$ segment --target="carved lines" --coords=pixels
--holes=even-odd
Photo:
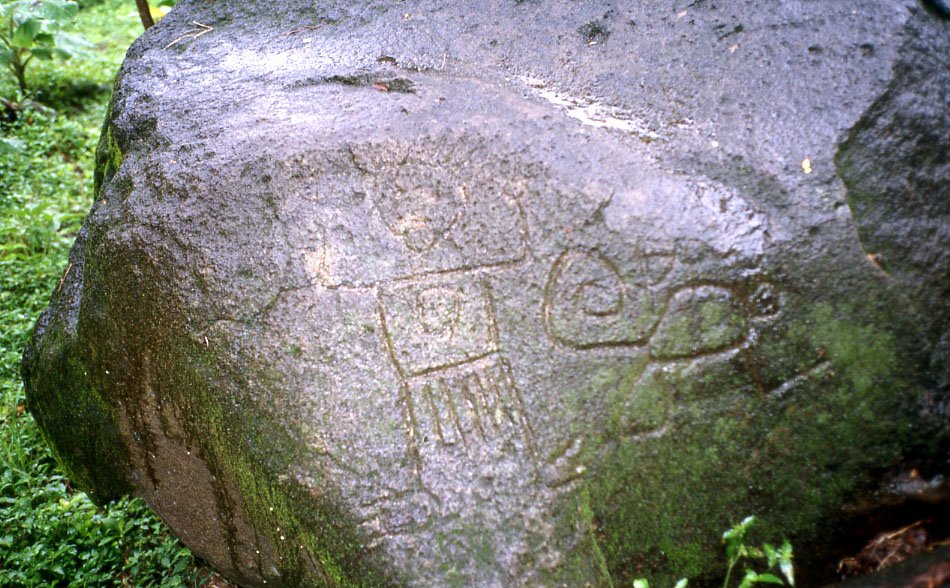
[[[498,351],[496,320],[492,296],[488,284],[473,276],[466,276],[459,279],[431,284],[414,282],[387,286],[379,289],[380,306],[386,334],[393,361],[404,376],[414,376],[471,362]]]
[[[423,437],[420,441],[424,443],[434,442],[442,446],[459,446],[466,448],[475,443],[484,443],[509,430],[522,437],[530,432],[520,393],[516,387],[508,363],[496,355],[471,364],[465,369],[418,378],[409,383],[414,416],[431,437]]]
[[[411,449],[418,457],[421,448],[433,444],[439,447],[466,450],[476,444],[492,443],[496,438],[520,437],[529,441],[531,433],[520,392],[517,388],[508,362],[501,356],[496,314],[492,289],[486,280],[475,274],[448,279],[389,284],[378,289],[379,315],[387,350],[402,380],[403,401],[406,406],[407,428]]]
[[[657,298],[642,280],[647,276],[634,276],[634,280],[629,279],[615,262],[600,253],[580,250],[568,250],[561,255],[552,267],[546,287],[543,315],[549,335],[562,344],[579,349],[612,346],[643,346],[665,312],[665,301]],[[648,257],[646,264],[669,265],[669,257]],[[647,272],[665,274],[649,267]]]
[[[615,415],[608,428],[621,437],[640,439],[665,434],[673,400],[693,400],[752,382],[762,390],[761,378],[749,350],[757,343],[757,330],[772,323],[781,313],[784,298],[771,283],[754,281],[733,283],[710,280],[687,281],[668,277],[674,261],[672,255],[623,254],[625,258],[617,261],[597,250],[567,249],[552,263],[541,311],[547,334],[557,343],[581,352],[602,347],[627,348],[644,355],[646,366],[638,376],[603,382],[596,393],[602,394],[611,414]],[[554,478],[560,482],[572,479],[575,474],[570,469]]]
[[[479,148],[468,154],[455,138],[441,138],[412,143],[373,146],[366,150],[350,151],[351,164],[359,171],[354,184],[315,203],[328,227],[324,248],[331,252],[321,271],[311,275],[324,286],[372,287],[378,284],[442,274],[515,265],[526,260],[528,247],[527,215],[521,204],[528,191],[523,168],[514,168],[508,160],[496,161],[493,166],[481,160],[488,154]]]

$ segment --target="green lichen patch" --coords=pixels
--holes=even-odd
[[[597,533],[614,585],[623,585],[640,576],[662,584],[671,584],[679,576],[710,579],[721,571],[719,540],[721,530],[752,512],[760,517],[762,537],[788,537],[806,544],[834,528],[834,518],[841,504],[868,485],[876,472],[897,462],[908,442],[907,407],[913,405],[913,388],[902,375],[890,332],[859,320],[850,312],[819,305],[792,329],[793,344],[823,350],[828,362],[803,374],[779,394],[762,396],[748,387],[726,391],[717,398],[703,398],[674,406],[666,434],[643,438],[623,438],[615,442],[602,440],[600,457],[589,461],[592,470],[588,485]]]
[[[27,369],[29,408],[36,419],[44,438],[52,449],[57,461],[70,478],[99,505],[130,493],[132,489],[128,479],[129,459],[117,425],[115,410],[96,385],[85,366],[77,360],[65,337],[47,331],[41,353],[47,363],[43,370]]]
[[[663,359],[679,358],[724,349],[741,340],[746,331],[746,322],[730,291],[709,286],[682,291],[676,294],[671,302],[666,315],[657,328],[657,331],[651,340],[651,354],[655,357]]]
[[[665,424],[671,401],[670,388],[663,382],[663,370],[656,366],[651,366],[638,378],[635,370],[625,375],[611,387],[607,388],[608,402],[611,409],[611,420],[607,429],[616,435],[636,435],[659,429]]]
[[[115,174],[122,164],[124,156],[114,136],[111,122],[112,104],[110,103],[106,113],[105,121],[103,125],[99,143],[96,152],[94,194],[98,197],[102,188]]]
[[[243,365],[240,374],[231,373],[228,362],[189,340],[180,340],[168,349],[169,365],[178,367],[167,383],[183,407],[189,436],[200,441],[201,452],[217,479],[233,483],[234,487],[219,487],[220,501],[248,521],[258,542],[273,549],[278,563],[276,573],[263,571],[269,584],[301,586],[377,586],[397,583],[372,552],[358,548],[365,543],[351,515],[346,512],[332,480],[322,478],[319,471],[308,472],[313,479],[305,483],[280,473],[292,471],[293,464],[308,462],[306,452],[282,425],[264,418],[249,405],[222,401],[233,394],[244,395],[249,391],[225,390],[220,383],[247,381],[252,371],[261,377],[268,369]],[[267,384],[265,376],[256,382]]]

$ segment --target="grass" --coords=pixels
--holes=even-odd
[[[66,266],[68,251],[92,200],[93,156],[113,79],[127,46],[142,32],[133,1],[124,0],[85,1],[74,26],[94,44],[88,55],[67,61],[35,62],[26,71],[34,100],[44,106],[27,107],[12,121],[0,122],[0,139],[19,141],[20,150],[0,154],[0,464],[0,586],[200,586],[211,580],[188,549],[182,546],[141,500],[125,499],[97,509],[84,493],[74,490],[59,469],[29,413],[24,410],[24,395],[19,376],[20,356],[37,317],[46,304]],[[0,72],[0,97],[18,101],[16,85],[12,75]]]

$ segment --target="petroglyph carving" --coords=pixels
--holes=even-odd
[[[672,397],[670,388],[663,380],[663,367],[651,363],[636,382],[631,383],[620,381],[613,392],[616,396],[616,405],[622,409],[617,412],[616,432],[624,436],[646,436],[652,434],[661,433],[666,423]]]
[[[670,396],[679,402],[688,402],[710,398],[720,395],[727,391],[753,391],[756,387],[753,375],[747,368],[741,349],[731,348],[722,352],[663,364],[659,378],[662,384],[668,388]]]
[[[745,337],[748,331],[747,322],[732,292],[724,288],[713,286],[681,289],[673,295],[667,312],[650,341],[650,353],[656,359],[674,359],[692,357],[725,349],[739,344]]]
[[[455,336],[457,330],[460,326],[464,293],[458,288],[432,287],[418,291],[417,300],[420,323],[426,335],[445,336],[451,338]]]
[[[597,424],[598,430],[606,432],[611,438],[638,441],[662,437],[670,431],[669,418],[674,400],[674,389],[667,380],[668,365],[654,361],[638,368],[635,363],[602,372],[590,390],[601,397],[606,409],[607,419]],[[570,437],[560,448],[547,455],[540,472],[546,485],[553,488],[563,487],[584,477],[587,471],[586,463],[591,454],[585,455],[581,448],[585,442],[583,436]]]
[[[543,314],[549,334],[558,342],[580,349],[608,346],[649,346],[652,358],[667,360],[695,357],[739,346],[749,334],[749,320],[774,317],[780,312],[782,296],[771,283],[764,282],[751,287],[739,285],[735,288],[714,284],[698,284],[670,290],[657,283],[669,272],[670,256],[636,256],[619,264],[597,251],[568,250],[561,255],[552,267],[546,287]]]
[[[417,440],[424,445],[452,446],[467,447],[475,443],[483,443],[502,435],[524,437],[530,434],[521,396],[514,382],[509,365],[495,353],[487,358],[451,369],[411,378],[408,383],[414,419],[422,437]]]
[[[429,250],[440,240],[452,239],[452,231],[461,215],[460,202],[464,202],[465,189],[460,186],[457,191],[445,190],[440,186],[407,186],[401,182],[389,186],[380,193],[376,205],[387,228],[396,236],[402,238],[409,249],[415,252],[423,252]]]
[[[416,144],[404,145],[383,144],[351,155],[361,174],[359,191],[367,197],[354,206],[350,201],[325,200],[317,205],[323,209],[320,216],[342,226],[360,226],[363,234],[357,240],[329,231],[327,248],[334,253],[329,262],[325,285],[369,286],[393,280],[414,279],[433,274],[513,264],[524,260],[527,248],[527,225],[521,203],[527,191],[522,169],[499,173],[498,168],[509,163],[493,162],[491,166],[482,161],[493,153],[444,152],[438,139],[430,139]]]
[[[662,315],[662,306],[657,304],[650,290],[625,279],[617,265],[600,253],[568,250],[558,259],[551,272],[545,293],[544,316],[550,334],[561,343],[577,348],[617,345],[643,345]]]
[[[498,350],[493,304],[490,287],[473,276],[467,276],[451,283],[437,284],[404,283],[382,288],[380,293],[386,333],[394,362],[406,377],[479,359]]]
[[[700,400],[725,390],[751,390],[762,389],[749,347],[755,345],[757,329],[772,322],[780,313],[785,297],[771,282],[723,284],[702,282],[672,287],[664,282],[670,267],[671,256],[648,256],[633,254],[617,262],[599,252],[568,250],[552,265],[542,312],[549,334],[560,343],[579,350],[610,346],[630,347],[647,352],[648,364],[639,376],[604,382],[598,386],[614,416],[609,428],[620,437],[644,439],[665,434],[668,415],[672,402]],[[561,485],[578,477],[573,468],[561,465],[549,483]]]
[[[572,437],[549,455],[545,465],[541,472],[544,481],[547,486],[554,488],[560,487],[582,478],[587,471],[587,467],[582,463],[581,454],[584,444],[583,437]]]
[[[424,282],[401,283],[380,289],[381,315],[391,357],[401,376],[405,399],[409,407],[410,442],[423,449],[419,453],[429,453],[427,447],[456,447],[464,449],[503,436],[524,438],[530,446],[530,431],[522,399],[507,361],[500,355],[493,296],[490,285],[475,274],[432,283]]]
[[[428,174],[413,175],[397,173],[389,182],[375,182],[374,201],[382,221],[391,233],[405,244],[409,251],[418,254],[452,251],[467,258],[465,265],[491,265],[514,261],[523,257],[525,244],[522,214],[516,200],[508,197],[502,192],[490,193],[491,186],[483,183],[453,183],[431,179]]]

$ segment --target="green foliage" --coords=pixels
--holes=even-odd
[[[198,584],[198,578],[191,553],[175,541],[161,523],[140,500],[116,502],[101,512],[84,494],[71,491],[66,480],[55,472],[53,463],[38,448],[38,442],[32,446],[15,445],[9,449],[30,461],[5,470],[0,478],[0,549],[4,564],[0,574],[0,586],[29,586],[66,584],[92,586],[120,585],[178,587]]]
[[[746,567],[738,588],[749,588],[761,584],[784,585],[794,586],[793,556],[792,547],[786,539],[778,549],[767,542],[758,547],[747,544],[747,535],[755,520],[755,516],[749,516],[723,533],[728,566],[723,588],[729,588],[734,568],[741,560],[765,560],[766,568],[764,572],[758,572],[751,568]],[[649,588],[648,579],[634,579],[633,588]],[[687,588],[688,580],[684,578],[675,583],[674,588]],[[769,572],[777,568],[782,577]]]
[[[30,414],[25,411],[23,390],[19,375],[20,356],[35,321],[67,268],[69,248],[92,201],[93,158],[112,80],[126,49],[142,28],[129,0],[104,0],[77,16],[77,24],[95,44],[87,53],[69,61],[40,61],[32,72],[36,90],[51,109],[24,100],[14,122],[0,123],[0,586],[196,586],[204,583],[204,573],[197,571],[194,556],[177,541],[141,500],[122,500],[98,509],[85,494],[72,488],[59,469]],[[12,76],[0,76],[0,96],[16,90]]]
[[[22,150],[24,146],[21,140],[5,138],[0,138],[0,155],[7,155]]]
[[[749,529],[755,521],[755,517],[750,516],[723,533],[723,540],[726,545],[726,554],[729,562],[724,587],[728,588],[733,570],[741,560],[760,560],[765,559],[767,564],[766,572],[759,572],[747,567],[738,588],[750,588],[757,584],[772,584],[784,586],[785,580],[767,571],[778,567],[790,586],[794,586],[794,581],[792,557],[792,548],[787,539],[778,549],[767,543],[759,547],[747,545],[746,540]]]
[[[73,490],[58,469],[33,420],[23,410],[23,393],[18,374],[19,358],[33,322],[65,270],[68,247],[77,232],[91,197],[91,157],[104,104],[90,104],[90,112],[74,118],[25,111],[18,122],[6,129],[17,148],[0,159],[0,376],[0,462],[0,569],[0,586],[32,586],[66,584],[96,586],[191,586],[199,583],[193,556],[176,541],[140,500],[123,500],[99,511],[85,494]]]
[[[28,64],[34,59],[50,61],[55,57],[66,59],[76,56],[89,46],[80,35],[63,31],[64,26],[77,15],[79,8],[75,2],[66,0],[19,0],[0,5],[0,66],[11,72],[16,79],[21,93],[26,94],[27,90],[25,71]]]

